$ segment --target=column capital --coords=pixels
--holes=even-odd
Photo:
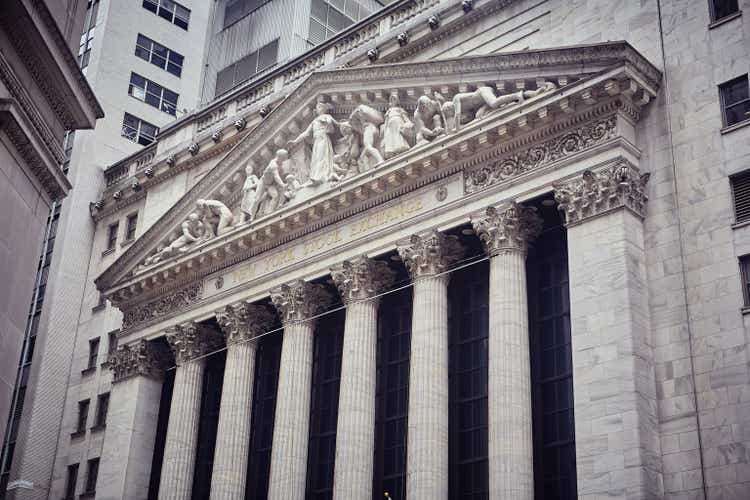
[[[391,270],[386,262],[378,261],[362,256],[358,256],[331,267],[331,275],[338,289],[344,303],[370,298],[392,285],[395,279],[395,272]]]
[[[595,171],[585,170],[582,175],[562,183],[554,185],[555,198],[558,203],[558,209],[564,214],[567,226],[577,224],[594,217],[622,208],[626,208],[641,218],[645,217],[646,204],[648,197],[645,188],[651,174],[641,174],[637,168],[622,158],[615,165]]]
[[[270,294],[272,303],[279,313],[282,323],[286,324],[290,322],[305,320],[321,312],[333,302],[333,297],[323,285],[314,284],[301,280],[294,280],[271,290]]]
[[[496,207],[492,206],[487,208],[484,214],[471,218],[472,226],[480,239],[487,254],[492,257],[506,251],[519,251],[525,255],[529,244],[540,234],[542,227],[542,221],[534,209],[512,202]]]
[[[237,302],[215,312],[217,320],[226,339],[227,344],[249,341],[272,328],[275,320],[275,313],[267,305],[251,304],[243,302]]]
[[[424,277],[436,275],[446,270],[462,256],[464,251],[456,236],[443,234],[435,230],[429,230],[412,236],[408,241],[398,242],[397,247],[398,253],[405,265],[408,272],[413,280]]]
[[[167,341],[174,354],[176,363],[179,365],[203,355],[220,346],[221,341],[220,337],[212,332],[207,328],[195,322],[187,322],[170,328],[165,331]]]
[[[163,370],[169,363],[169,356],[164,347],[145,340],[140,340],[135,342],[119,347],[109,360],[109,367],[113,375],[113,384],[135,376],[144,376],[159,379],[163,376]]]

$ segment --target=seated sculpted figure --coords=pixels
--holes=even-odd
[[[431,141],[445,132],[444,123],[444,118],[441,107],[445,100],[437,91],[434,94],[435,100],[424,94],[418,98],[416,108],[414,112],[414,120],[417,145]]]
[[[192,244],[198,242],[203,238],[205,231],[205,227],[197,213],[193,212],[188,217],[181,225],[182,234],[167,246],[161,249],[155,254],[145,259],[144,265],[154,264],[175,254],[175,252],[186,252]]]
[[[209,200],[199,199],[196,203],[197,208],[206,231],[205,240],[224,233],[231,229],[234,219],[232,212],[221,202],[217,200]]]
[[[383,156],[374,144],[380,139],[379,126],[384,123],[384,117],[379,111],[367,105],[362,104],[357,106],[350,116],[349,122],[352,128],[361,138],[362,149],[359,159],[360,172],[369,170],[379,163],[383,162]]]
[[[281,177],[282,165],[288,160],[289,156],[288,151],[284,149],[279,149],[264,170],[259,180],[259,184],[256,192],[255,199],[250,211],[251,219],[259,215],[265,215],[270,213],[277,209],[283,201],[282,196],[287,186]]]

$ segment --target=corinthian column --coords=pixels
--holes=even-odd
[[[462,255],[462,249],[455,236],[447,236],[435,231],[429,231],[412,237],[408,242],[398,245],[397,250],[413,280],[413,316],[412,323],[408,415],[407,461],[407,499],[412,500],[435,500],[448,498],[449,408],[448,359],[448,309],[447,290],[449,274],[441,274]]]
[[[305,493],[308,439],[312,374],[314,321],[310,319],[330,305],[332,298],[322,285],[315,285],[298,279],[271,291],[271,299],[280,314],[284,329],[279,375],[270,471],[268,500],[303,500]]]
[[[216,312],[217,320],[226,338],[227,350],[212,476],[210,500],[227,500],[243,498],[245,493],[250,437],[250,410],[252,406],[252,396],[256,349],[257,345],[254,337],[271,329],[276,314],[266,306],[249,304],[241,302]]]
[[[483,216],[472,218],[472,224],[490,258],[488,368],[488,458],[490,499],[533,500],[533,472],[530,357],[525,261],[528,243],[540,233],[542,221],[532,209],[513,203],[499,208],[489,207]]]
[[[366,499],[372,495],[374,453],[376,373],[377,353],[377,317],[378,299],[373,297],[393,283],[394,274],[385,262],[373,261],[361,255],[332,268],[331,274],[347,307],[343,347],[336,440],[334,484],[333,500]]]
[[[108,425],[104,440],[101,462],[97,484],[97,497],[103,499],[144,498],[148,497],[149,479],[152,462],[161,395],[163,375],[163,368],[167,366],[169,356],[157,345],[144,340],[120,347],[108,362],[113,375],[113,382],[110,399],[112,403],[108,412]]]
[[[177,365],[170,411],[159,492],[159,500],[189,500],[191,495],[197,443],[203,375],[205,367],[205,359],[199,358],[218,345],[217,339],[199,325],[191,322],[170,329],[165,336],[174,354]]]

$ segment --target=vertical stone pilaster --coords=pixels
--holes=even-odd
[[[107,427],[102,451],[100,468],[96,489],[98,498],[109,500],[128,498],[147,498],[162,388],[163,370],[167,365],[167,355],[151,342],[142,340],[119,348],[109,361],[113,377]]]
[[[339,396],[333,500],[363,499],[370,498],[372,491],[374,456],[375,412],[375,400],[377,365],[377,318],[378,300],[374,296],[393,283],[394,275],[385,262],[377,262],[362,256],[345,262],[331,269],[331,274],[347,307],[346,314]]]
[[[409,241],[398,245],[397,249],[414,282],[414,292],[411,344],[407,444],[407,499],[412,500],[435,500],[448,498],[449,418],[448,347],[448,304],[447,289],[449,276],[442,273],[461,256],[462,250],[456,237],[444,235],[435,231],[429,231],[412,237]]]
[[[284,329],[277,395],[268,496],[268,500],[303,500],[305,495],[312,373],[314,321],[310,319],[330,305],[332,298],[322,285],[315,285],[299,279],[271,290],[271,299],[280,314]]]
[[[174,353],[177,365],[175,377],[159,491],[159,500],[189,500],[191,496],[196,453],[203,377],[205,366],[205,359],[197,359],[219,344],[197,323],[186,323],[168,330],[166,337]]]
[[[271,328],[275,318],[275,313],[266,306],[249,304],[240,302],[215,313],[226,339],[227,355],[223,383],[210,494],[211,500],[230,500],[244,497],[247,479],[247,470],[250,440],[250,413],[252,406],[252,398],[256,348],[255,337]]]
[[[646,279],[643,218],[645,213],[647,175],[641,175],[635,167],[622,160],[616,165],[596,171],[585,171],[582,176],[555,187],[555,196],[567,221],[573,368],[577,478],[579,495],[595,497],[618,496],[636,499],[661,498],[664,492],[659,435],[648,291]]]
[[[529,329],[525,261],[528,243],[537,236],[541,228],[541,221],[532,209],[513,203],[499,208],[491,207],[481,216],[472,218],[472,224],[490,258],[489,298],[488,375],[488,448],[489,496],[490,500],[503,499],[533,500],[534,492]]]

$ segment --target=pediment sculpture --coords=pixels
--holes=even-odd
[[[194,211],[188,215],[172,238],[161,244],[142,263],[143,268],[179,254],[242,225],[249,224],[291,203],[304,201],[348,178],[367,172],[383,162],[449,134],[457,133],[461,128],[496,111],[520,104],[556,89],[555,83],[543,81],[533,90],[523,89],[502,93],[489,86],[479,85],[471,92],[458,92],[448,99],[438,91],[419,96],[413,106],[412,114],[403,107],[397,90],[389,92],[387,105],[359,103],[346,117],[334,117],[332,104],[319,100],[314,107],[314,115],[304,130],[282,147],[276,147],[266,165],[259,169],[250,161],[244,169],[244,180],[237,205],[234,210],[223,201],[216,199],[199,199]]]

